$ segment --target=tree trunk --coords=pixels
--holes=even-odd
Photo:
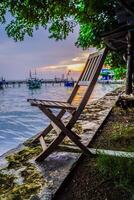
[[[127,66],[126,81],[126,94],[129,95],[132,93],[132,81],[133,67],[134,61],[133,63],[134,57],[134,31],[129,31],[128,34],[127,38],[128,42],[127,53]]]
[[[134,73],[133,71],[132,78],[132,84],[134,87]]]

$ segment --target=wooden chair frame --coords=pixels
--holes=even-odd
[[[32,99],[28,99],[32,106],[37,106],[51,121],[47,128],[40,133],[38,135],[33,141],[34,143],[38,138],[40,142],[43,150],[41,154],[36,158],[36,161],[40,162],[41,161],[50,155],[56,148],[64,139],[67,135],[85,154],[90,154],[91,156],[91,153],[85,145],[80,141],[80,137],[77,135],[71,130],[74,125],[82,112],[88,101],[91,95],[98,77],[101,70],[107,54],[108,50],[108,48],[107,48],[103,50],[103,51],[91,54],[90,54],[83,71],[80,76],[78,81],[75,86],[72,93],[67,102],[53,101],[46,100]],[[78,107],[76,107],[71,104],[80,86],[83,86],[81,85],[87,86],[86,92],[85,93]],[[45,142],[44,138],[53,128],[57,133],[58,134],[56,138],[47,146]],[[72,116],[71,118],[65,126],[61,119],[64,115],[66,111],[70,111]],[[52,108],[60,109],[60,112],[55,116],[51,109],[54,109]]]

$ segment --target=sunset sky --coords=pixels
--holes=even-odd
[[[42,78],[46,78],[61,77],[62,74],[67,74],[68,70],[71,70],[71,75],[76,76],[82,68],[83,64],[85,63],[88,56],[89,50],[84,51],[81,49],[76,48],[74,44],[76,40],[78,33],[78,29],[72,34],[64,41],[59,41],[57,42],[52,39],[48,39],[48,32],[42,28],[39,30],[34,32],[33,37],[25,37],[25,40],[22,42],[14,42],[13,38],[8,38],[5,31],[4,32],[4,27],[0,26],[0,36],[1,34],[0,41],[0,77],[4,77],[4,78],[9,80],[18,79],[24,79],[28,78],[30,70],[33,74],[36,70],[38,77]]]

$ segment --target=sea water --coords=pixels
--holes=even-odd
[[[54,86],[50,85],[42,85],[41,89],[29,90],[27,86],[24,84],[19,87],[17,85],[14,87],[10,86],[4,90],[0,90],[0,155],[11,149],[16,147],[27,139],[38,133],[46,127],[49,122],[49,119],[36,107],[32,107],[28,101],[27,103],[27,99],[30,98],[48,99],[53,100],[61,100],[66,101],[71,93],[73,88],[66,88],[62,85],[55,84]],[[97,84],[91,97],[90,102],[98,99],[102,97],[107,93],[120,86],[113,84],[112,85],[106,84]],[[77,104],[81,96],[84,89],[79,91],[79,92],[74,103]]]

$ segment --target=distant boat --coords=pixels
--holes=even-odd
[[[64,86],[67,87],[74,87],[74,81],[72,80],[65,80],[64,82]]]
[[[102,69],[100,73],[100,80],[113,80],[114,78],[114,72],[112,70],[105,68],[106,69]]]
[[[0,81],[0,89],[4,89],[4,85],[5,81],[3,78],[3,76]]]
[[[74,83],[75,83],[72,77],[70,77],[71,70],[69,70],[67,74],[67,77],[64,82],[64,86],[67,87],[74,87]]]
[[[0,81],[0,89],[3,89],[3,83],[4,82]]]
[[[30,90],[31,89],[40,89],[42,84],[42,81],[40,79],[36,78],[36,71],[35,73],[35,77],[32,77],[31,73],[30,71],[30,76],[27,83]]]
[[[28,85],[29,89],[37,89],[41,88],[42,82],[41,84],[41,80],[34,78],[32,78],[28,80]]]

